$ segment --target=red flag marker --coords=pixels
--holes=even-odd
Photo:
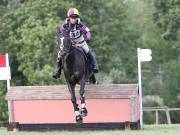
[[[9,65],[8,54],[4,54],[6,55],[0,55],[0,80],[5,80],[9,81],[11,78],[11,74]]]
[[[0,67],[6,67],[6,55],[0,55]]]

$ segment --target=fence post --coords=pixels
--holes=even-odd
[[[166,115],[168,124],[172,124],[171,123],[170,113],[167,107],[166,110]]]
[[[154,111],[156,112],[156,125],[160,124],[159,123],[159,119],[158,110]]]

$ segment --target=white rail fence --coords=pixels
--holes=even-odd
[[[164,111],[166,114],[167,123],[169,124],[173,123],[171,121],[170,111],[180,111],[180,108],[169,108],[166,106],[162,106],[164,107],[144,107],[143,110],[145,112],[155,112],[155,124],[159,124],[159,113],[160,111]]]

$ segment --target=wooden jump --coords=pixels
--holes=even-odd
[[[16,128],[20,130],[34,130],[39,129],[43,130],[60,129],[66,130],[97,129],[112,129],[125,128],[126,124],[132,127],[139,128],[139,99],[138,88],[137,84],[110,84],[108,85],[86,85],[85,90],[86,101],[88,112],[88,116],[84,118],[82,125],[76,125],[74,117],[73,108],[70,99],[70,94],[68,90],[66,85],[50,86],[12,86],[6,96],[11,105],[9,109],[10,118],[9,125],[9,130]],[[79,98],[79,86],[76,86],[76,94],[78,100]]]

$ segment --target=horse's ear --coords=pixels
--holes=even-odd
[[[69,18],[66,18],[65,23],[66,24],[68,24],[69,20]]]
[[[80,24],[80,18],[78,18],[77,21],[78,24]]]

